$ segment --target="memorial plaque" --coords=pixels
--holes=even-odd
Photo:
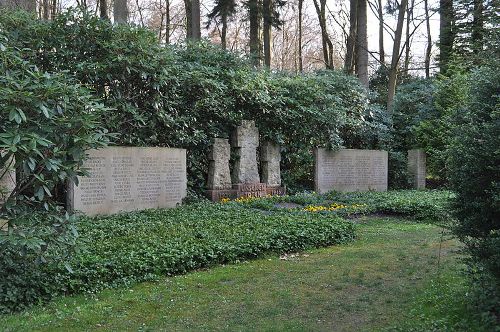
[[[68,190],[68,205],[71,210],[83,212],[88,215],[95,215],[108,214],[152,208],[165,208],[174,207],[179,204],[186,195],[187,185],[186,162],[186,150],[182,149],[147,147],[108,147],[98,150],[90,150],[83,166],[90,174],[86,177],[78,177],[79,185],[70,184]]]
[[[16,176],[13,159],[9,159],[3,167],[0,167],[0,204],[3,204],[7,199],[16,186]]]
[[[211,190],[232,189],[232,186],[229,163],[230,161],[230,145],[228,139],[216,138],[212,142],[211,150],[209,156],[209,169],[207,185],[208,189]]]
[[[414,149],[408,151],[408,170],[409,178],[410,182],[415,189],[425,189],[426,181],[426,155],[424,149]]]
[[[330,151],[319,147],[315,152],[315,190],[319,193],[324,193],[333,190],[345,192],[374,190],[375,191],[387,191],[388,175],[388,151],[372,150],[344,149],[337,151]]]
[[[235,184],[234,187],[236,190],[237,197],[265,197],[267,194],[266,188],[266,184],[262,183],[256,183],[252,184]]]
[[[257,160],[257,148],[259,145],[259,133],[255,125],[254,121],[247,120],[243,120],[242,125],[237,127],[233,133],[231,145],[236,148],[236,160],[235,160],[233,176],[234,176],[233,183],[260,183],[260,179],[258,171]]]

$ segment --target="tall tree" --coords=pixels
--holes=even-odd
[[[484,15],[483,10],[484,12],[483,0],[473,0],[473,17],[471,38],[472,40],[472,49],[475,54],[479,53],[483,49],[484,27]]]
[[[347,38],[346,55],[345,60],[344,69],[347,73],[352,74],[354,73],[355,63],[355,57],[357,29],[357,25],[358,19],[357,20],[358,4],[358,0],[350,0],[349,25],[349,33]]]
[[[200,40],[201,38],[201,15],[200,0],[191,0],[191,33],[190,38],[193,40]]]
[[[368,50],[367,27],[367,0],[358,0],[357,21],[356,49],[356,72],[360,81],[362,85],[368,88],[369,83],[368,72]]]
[[[405,14],[408,4],[408,0],[402,0],[399,6],[398,15],[398,19],[396,28],[394,36],[394,41],[392,53],[392,58],[390,67],[389,72],[388,93],[387,100],[387,110],[390,115],[392,115],[394,107],[394,99],[396,87],[398,68],[400,57],[401,56],[400,49],[403,30]]]
[[[427,42],[425,54],[425,72],[426,78],[430,78],[430,65],[432,46],[432,40],[430,24],[430,18],[428,4],[428,0],[424,0],[424,6],[426,25],[427,38]]]
[[[191,38],[192,34],[192,7],[191,0],[184,0],[185,15],[186,21],[186,39],[187,39]]]
[[[108,4],[107,0],[99,0],[99,4],[100,18],[105,19],[109,19],[108,8]]]
[[[261,12],[258,0],[247,0],[246,4],[248,8],[248,12],[250,29],[250,33],[249,44],[251,61],[254,66],[259,67],[261,59],[260,50],[261,50],[260,45],[260,22]]]
[[[409,68],[410,58],[411,34],[411,30],[410,25],[413,19],[413,14],[414,0],[411,0],[411,3],[407,6],[406,15],[406,22],[405,37],[406,35],[405,42],[405,53],[404,68],[404,72],[407,73]]]
[[[42,0],[42,8],[41,8],[43,12],[42,14],[43,14],[42,16],[44,20],[48,20],[50,17],[50,5],[49,0]]]
[[[113,10],[114,22],[120,24],[124,24],[128,23],[129,12],[128,5],[128,1],[126,0],[114,0],[113,6]]]
[[[378,0],[378,4],[377,8],[379,25],[379,60],[381,65],[385,65],[385,60],[384,39],[384,24],[383,5],[382,0]]]
[[[215,5],[212,10],[208,15],[209,21],[206,27],[209,27],[211,22],[214,21],[221,24],[221,45],[223,49],[227,49],[227,32],[228,22],[231,17],[236,13],[236,4],[235,0],[216,0]]]
[[[299,72],[303,72],[303,52],[302,47],[303,49],[302,43],[302,39],[303,35],[302,31],[303,9],[303,1],[305,0],[298,0],[298,58]]]
[[[165,12],[165,44],[167,44],[167,46],[170,42],[170,27],[171,23],[170,4],[170,0],[166,0],[165,7],[166,5]]]
[[[271,40],[273,12],[272,4],[272,0],[263,0],[263,41],[264,59],[264,63],[265,67],[270,68],[271,64]]]
[[[453,4],[453,0],[440,0],[439,4],[440,6],[439,10],[440,14],[440,25],[439,48],[440,52],[439,57],[439,64],[441,72],[446,72],[446,67],[450,59],[452,52],[454,40],[453,24],[454,22]]]
[[[319,0],[320,2],[319,4],[317,0],[313,0],[316,11],[318,18],[321,30],[322,38],[323,56],[325,65],[327,69],[334,69],[333,60],[333,43],[332,43],[328,33],[326,19],[326,0]]]

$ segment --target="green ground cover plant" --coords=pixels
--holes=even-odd
[[[84,292],[94,292],[105,288],[126,285],[146,280],[156,280],[161,276],[179,274],[199,268],[254,258],[267,254],[298,251],[352,241],[355,237],[353,223],[334,216],[324,216],[307,214],[295,215],[285,213],[269,214],[257,211],[219,204],[200,203],[169,210],[153,210],[95,218],[81,218],[76,225],[79,235],[76,245],[78,250],[67,263],[50,262],[23,271],[10,269],[8,264],[2,266],[0,308],[3,312],[20,309],[28,305],[45,301],[57,295]]]
[[[383,192],[354,192],[350,193],[332,192],[325,194],[318,194],[314,192],[283,196],[277,196],[260,198],[240,199],[224,203],[246,207],[274,211],[284,211],[300,213],[306,212],[338,215],[343,217],[367,214],[382,214],[407,217],[412,219],[436,223],[445,223],[449,225],[451,216],[450,212],[452,201],[455,196],[452,192],[441,190],[399,190]]]
[[[0,317],[0,330],[11,331],[151,330],[256,331],[375,331],[396,325],[402,332],[406,322],[414,327],[440,324],[439,320],[450,322],[458,328],[453,331],[481,331],[469,308],[461,303],[468,291],[457,252],[460,247],[458,241],[449,238],[439,226],[396,218],[379,218],[365,217],[356,222],[357,240],[350,243],[281,256],[274,256],[192,272],[181,276],[162,278],[158,281],[141,283],[134,286],[103,291],[98,293],[60,298],[42,307],[33,308],[26,312]]]

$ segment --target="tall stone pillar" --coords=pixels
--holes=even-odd
[[[286,191],[285,187],[281,187],[281,182],[280,163],[281,159],[280,146],[272,142],[266,141],[261,146],[261,155],[262,181],[266,184],[266,188],[267,194],[272,195],[285,195]]]
[[[230,145],[228,139],[214,138],[212,143],[211,150],[209,154],[209,170],[208,179],[207,183],[208,189],[231,189],[232,186],[229,163],[230,161]]]
[[[254,121],[247,120],[243,120],[242,125],[237,127],[233,134],[231,145],[235,148],[236,156],[233,175],[233,181],[235,184],[254,183],[260,183],[257,161],[257,148],[259,145],[259,133],[255,125]]]
[[[242,125],[237,127],[233,133],[231,145],[235,148],[236,156],[233,172],[233,188],[237,190],[237,197],[261,197],[266,195],[266,186],[264,183],[260,183],[257,160],[257,149],[259,145],[259,133],[255,125],[254,121],[247,120],[243,120]]]
[[[223,198],[235,198],[235,192],[232,188],[232,186],[229,163],[230,163],[230,150],[231,148],[228,139],[214,138],[212,142],[211,149],[209,155],[209,168],[207,184],[208,189],[207,192],[207,196],[213,201],[219,201]]]
[[[426,174],[426,155],[424,149],[413,149],[408,151],[408,171],[410,183],[411,183],[413,188],[418,189],[425,189],[426,181],[425,182]]]

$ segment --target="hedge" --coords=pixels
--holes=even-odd
[[[16,258],[12,253],[0,252],[0,313],[22,309],[29,305],[46,301],[57,295],[85,292],[93,292],[106,288],[120,286],[141,281],[155,280],[162,276],[184,273],[195,269],[259,257],[267,254],[297,251],[351,241],[355,237],[353,224],[332,215],[328,217],[304,213],[295,215],[284,213],[271,214],[229,205],[205,203],[200,203],[169,210],[153,210],[96,218],[82,218],[77,225],[80,236],[77,244],[79,249],[66,265],[61,262],[52,262],[35,266],[22,258],[19,252]]]

